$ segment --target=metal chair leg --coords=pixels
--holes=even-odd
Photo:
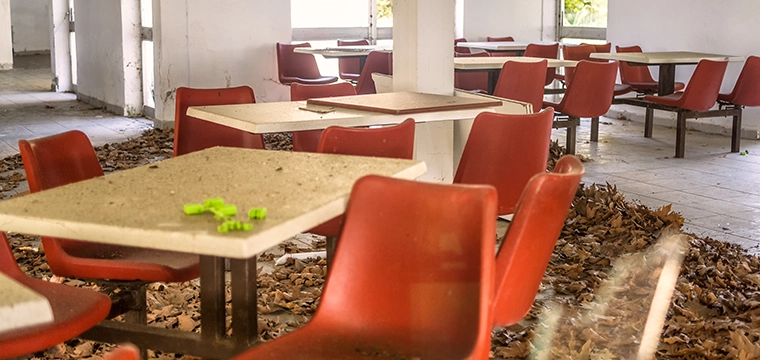
[[[599,117],[595,117],[591,119],[591,128],[590,133],[591,131],[591,136],[590,141],[593,142],[598,142],[599,126]]]
[[[574,155],[576,150],[576,129],[579,118],[569,117],[570,124],[567,128],[566,145],[566,154]]]
[[[686,117],[684,112],[680,111],[677,114],[676,144],[675,154],[675,158],[683,158],[685,151],[685,144],[686,122]]]
[[[647,107],[646,110],[645,121],[644,136],[648,138],[652,138],[653,120],[653,113],[654,109]]]
[[[733,116],[732,132],[731,147],[731,152],[739,152],[740,150],[741,128],[743,107],[737,107],[738,111],[738,114]]]

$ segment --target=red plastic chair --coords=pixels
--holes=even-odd
[[[189,254],[62,239],[43,236],[42,239],[48,264],[52,272],[58,276],[65,277],[151,282],[178,282],[191,280],[199,276],[198,256]],[[80,131],[74,130],[59,134],[30,140],[19,140],[19,147],[30,190],[33,193],[104,175],[88,137]]]
[[[537,57],[551,59],[558,59],[559,43],[551,44],[547,45],[530,43],[527,47],[523,55],[526,57]],[[546,76],[544,85],[546,86],[550,85],[553,81],[555,77],[556,72],[556,68],[547,68]]]
[[[492,37],[488,36],[487,38],[487,42],[514,42],[515,40],[512,36],[502,37]]]
[[[103,360],[140,360],[140,350],[135,346],[131,344],[122,344],[101,358]]]
[[[29,277],[18,267],[5,233],[0,232],[0,271],[11,278],[47,298],[52,308],[54,319],[52,323],[31,326],[13,330],[0,332],[0,358],[14,358],[46,349],[75,337],[94,326],[107,317],[111,306],[111,301],[107,296],[94,291],[65,285]]]
[[[290,93],[291,101],[304,101],[311,98],[318,98],[356,95],[354,86],[346,82],[317,85],[305,85],[297,83],[290,84]],[[312,152],[316,152],[323,129],[317,130],[297,131],[292,133],[293,151]]]
[[[544,101],[544,106],[552,106],[559,115],[568,117],[568,121],[555,121],[554,128],[567,127],[566,150],[568,154],[575,154],[576,128],[579,124],[579,119],[583,117],[592,118],[591,131],[593,141],[598,134],[598,117],[604,115],[609,109],[613,100],[615,82],[617,74],[617,62],[593,62],[585,60],[580,60],[564,95],[559,104]]]
[[[339,77],[345,80],[358,81],[360,74],[360,60],[357,58],[339,58],[338,61]],[[340,40],[341,39],[337,40],[337,46],[346,46],[369,45],[369,41],[365,39],[357,40]]]
[[[487,37],[487,42],[513,42],[515,41],[513,37],[509,36],[505,37],[489,37],[491,36]],[[491,54],[491,56],[515,56],[519,54],[517,52],[493,51],[489,51],[487,50],[485,51]]]
[[[543,60],[536,62],[528,62],[508,61],[504,63],[497,83],[493,95],[499,97],[530,103],[533,107],[533,112],[539,112],[542,107],[544,93],[545,77],[547,70],[547,60]]]
[[[686,118],[695,116],[694,112],[706,111],[713,107],[716,103],[727,65],[727,60],[718,61],[708,60],[701,60],[693,73],[685,90],[664,96],[645,95],[644,100],[657,104],[664,105],[666,107],[657,107],[657,109],[677,112],[676,147],[676,158],[684,157],[685,147]],[[646,128],[651,129],[651,119],[647,118]]]
[[[582,163],[575,156],[565,156],[560,159],[552,173],[535,175],[528,183],[521,197],[513,218],[498,252],[496,256],[496,287],[493,302],[493,326],[505,327],[521,321],[531,308],[552,253],[560,234],[584,171]]]
[[[317,149],[318,153],[365,156],[406,159],[412,159],[414,154],[415,122],[410,118],[397,125],[379,128],[351,128],[332,126],[324,130]],[[328,237],[328,243],[327,250],[329,259],[335,245],[334,240],[340,235],[343,216],[342,215],[311,229],[307,232]]]
[[[487,93],[488,89],[488,80],[489,74],[485,71],[470,71],[466,72],[455,72],[454,84],[454,88],[469,91],[475,91],[481,93]],[[475,53],[461,53],[455,52],[455,57],[490,57],[489,53],[485,52]]]
[[[187,116],[187,109],[191,106],[203,106],[256,103],[253,91],[249,86],[242,86],[231,88],[201,89],[179,87],[176,92],[174,135],[174,157],[216,146],[239,147],[244,148],[265,149],[262,134],[254,134],[230,127]]]
[[[552,108],[548,108],[536,114],[517,115],[482,112],[475,119],[461,157],[453,182],[459,184],[485,184],[494,186],[497,190],[499,200],[497,214],[502,215],[513,214],[525,186],[535,174],[545,173],[551,139],[552,124],[554,112]]]
[[[371,176],[357,180],[347,206],[345,227],[318,307],[312,319],[303,327],[249,350],[233,359],[355,359],[360,358],[487,359],[491,341],[490,301],[492,296],[494,252],[494,231],[496,215],[496,191],[488,186],[466,185],[447,185]]]
[[[632,66],[622,60],[619,64],[621,82],[624,84],[630,85],[636,92],[644,94],[655,94],[658,90],[658,82],[653,79],[648,67],[644,66]],[[626,47],[616,46],[616,52],[621,53],[642,52],[641,47],[637,45]],[[685,84],[681,82],[674,82],[674,91],[684,90]]]
[[[465,38],[456,38],[454,41],[455,49],[455,53],[461,53],[459,54],[466,53],[471,53],[471,51],[469,48],[465,47],[460,47],[456,45],[460,42],[467,42],[467,39]]]
[[[727,94],[719,94],[718,101],[722,107],[730,107],[738,110],[738,114],[733,116],[731,152],[740,152],[742,108],[746,106],[753,107],[760,106],[760,57],[756,56],[748,57],[731,93]]]
[[[371,75],[374,72],[389,75],[393,75],[393,61],[392,52],[372,51],[368,55],[360,76],[356,86],[356,93],[359,95],[376,93],[375,85]]]
[[[308,42],[299,44],[291,44],[277,43],[276,47],[279,82],[286,85],[296,82],[306,84],[323,84],[335,82],[339,79],[334,76],[322,76],[313,55],[307,54],[295,53],[294,49],[300,47],[312,47]]]

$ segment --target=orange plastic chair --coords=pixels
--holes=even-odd
[[[310,47],[312,46],[308,43],[292,44],[277,43],[276,48],[279,82],[286,85],[296,82],[306,84],[323,84],[335,82],[339,79],[334,76],[322,76],[313,55],[307,54],[295,53],[294,49],[300,47]]]
[[[455,53],[471,53],[471,51],[469,48],[465,47],[460,47],[456,45],[460,42],[467,42],[467,39],[465,38],[456,38],[454,41],[455,49]]]
[[[489,37],[491,36],[487,37],[487,42],[513,42],[515,41],[513,37],[509,36],[505,37]],[[491,54],[491,56],[515,56],[519,53],[515,52],[495,51],[489,51],[487,50],[485,51]]]
[[[731,93],[725,94],[719,94],[718,101],[722,107],[731,107],[739,111],[738,115],[733,116],[731,152],[740,152],[742,108],[746,106],[753,107],[760,106],[760,57],[756,56],[748,57]]]
[[[571,204],[577,190],[584,171],[582,163],[574,156],[563,156],[556,165],[552,173],[535,175],[528,183],[523,192],[513,218],[496,256],[496,287],[492,305],[493,326],[505,327],[521,321],[531,308],[547,266],[566,219]]]
[[[339,82],[339,83],[316,85],[305,85],[297,83],[290,84],[290,93],[291,101],[304,101],[311,98],[318,98],[356,95],[354,86],[346,82]],[[312,152],[316,151],[323,130],[317,130],[297,131],[292,134],[293,151]]]
[[[414,150],[415,126],[414,120],[410,118],[397,125],[379,128],[352,128],[332,126],[324,130],[317,149],[318,153],[365,156],[406,159],[412,159]],[[307,232],[328,237],[328,259],[334,247],[334,239],[340,235],[343,216],[342,215],[311,229]]]
[[[374,72],[389,75],[393,75],[393,61],[392,52],[372,51],[368,55],[356,86],[356,92],[358,95],[367,94],[375,94],[376,92],[374,81],[371,75]]]
[[[0,272],[6,275],[47,298],[53,311],[54,321],[50,323],[26,327],[18,329],[0,332],[0,358],[14,358],[46,349],[75,337],[94,326],[107,317],[111,306],[111,301],[107,296],[94,291],[65,285],[29,277],[18,267],[5,233],[0,231]]]
[[[249,86],[242,86],[232,88],[200,89],[179,87],[176,92],[174,135],[174,157],[216,146],[239,147],[244,148],[265,149],[262,134],[254,134],[230,127],[187,116],[187,109],[191,106],[203,106],[256,103],[253,91]]]
[[[496,187],[498,194],[498,215],[513,214],[525,186],[535,174],[545,173],[551,139],[552,123],[554,112],[552,108],[548,108],[536,114],[501,114],[489,112],[482,112],[475,118],[462,154],[453,182],[457,184],[486,184]]]
[[[690,112],[706,111],[715,105],[727,66],[727,61],[700,60],[685,90],[664,96],[646,95],[643,100],[657,104],[666,105],[657,109],[677,112],[676,147],[676,158],[684,157],[685,147],[686,118],[691,116]],[[646,126],[651,137],[651,119],[647,118]],[[645,128],[645,136],[647,131]]]
[[[358,81],[360,74],[360,60],[357,58],[339,58],[338,61],[339,77],[345,80]],[[340,40],[340,39],[336,41],[338,46],[348,46],[365,45],[369,45],[369,41],[365,39],[357,40]]]
[[[531,43],[527,46],[523,55],[526,57],[537,57],[551,59],[558,59],[559,43],[551,44],[547,45]],[[556,68],[547,68],[546,76],[544,85],[546,86],[550,85],[553,81],[555,77],[556,72]],[[534,109],[535,112],[538,109]]]
[[[358,358],[487,359],[491,341],[490,297],[493,284],[494,232],[496,213],[496,191],[491,187],[479,185],[447,185],[380,177],[371,175],[356,181],[347,206],[345,227],[318,307],[312,319],[303,327],[249,350],[233,359],[354,359]]]
[[[131,344],[122,344],[118,346],[118,347],[111,351],[103,357],[102,356],[102,360],[140,360],[140,350],[135,346]]]
[[[596,52],[595,46],[588,44],[582,44],[576,46],[566,45],[562,47],[563,59],[568,60],[580,61],[581,60],[590,60],[590,54]],[[564,67],[564,76],[559,74],[558,80],[564,81],[567,87],[572,80],[573,75],[575,70],[573,67]]]
[[[604,115],[609,109],[613,100],[615,82],[617,74],[617,61],[607,62],[596,62],[581,60],[575,69],[564,96],[559,104],[544,101],[544,106],[552,106],[559,115],[568,117],[567,121],[555,121],[554,128],[563,127],[567,128],[566,149],[567,154],[575,154],[576,130],[580,118],[585,117],[592,118],[591,131],[593,140],[598,134],[598,117]]]
[[[547,71],[547,60],[543,60],[536,62],[527,62],[509,61],[505,62],[500,73],[493,95],[499,97],[530,103],[533,107],[533,112],[539,112],[542,107],[544,92],[545,75]]]
[[[475,91],[481,93],[488,93],[488,80],[489,74],[485,71],[475,71],[461,72],[455,71],[454,86],[457,89],[471,91]],[[464,53],[455,52],[455,57],[487,57],[491,56],[487,52],[473,53],[468,52]]]
[[[42,239],[48,264],[52,272],[58,276],[66,277],[151,282],[178,282],[190,280],[199,277],[199,257],[195,255],[173,252],[63,239],[43,236]],[[34,193],[64,185],[97,177],[104,176],[97,157],[87,136],[81,131],[74,130],[59,134],[30,140],[19,140],[19,147],[29,185],[30,191]]]
[[[636,92],[644,94],[655,94],[658,90],[658,82],[654,80],[647,66],[632,66],[622,60],[619,64],[621,82],[624,84],[630,85]],[[641,47],[637,45],[626,47],[616,46],[616,52],[621,53],[642,52]],[[685,84],[681,82],[674,82],[674,91],[684,90]]]

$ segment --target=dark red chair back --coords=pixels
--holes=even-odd
[[[527,57],[537,57],[549,59],[557,59],[559,50],[559,43],[551,44],[547,45],[530,43],[527,47],[523,55]],[[556,72],[556,68],[550,67],[552,68],[547,68],[546,76],[544,84],[545,86],[550,85],[553,81],[555,77]],[[538,111],[535,108],[534,111]]]
[[[488,72],[482,71],[455,72],[454,85],[455,88],[469,91],[478,91],[486,93],[488,89]],[[475,53],[461,53],[455,52],[455,57],[490,57],[489,53],[485,52]]]
[[[338,61],[339,76],[341,79],[357,81],[360,75],[360,60],[356,58],[339,58]],[[341,39],[337,40],[337,46],[346,46],[369,45],[369,41],[365,39],[357,40],[340,40]]]
[[[608,62],[594,62],[586,60],[580,60],[574,71],[573,79],[568,85],[565,94],[560,102],[555,109],[564,114],[579,118],[596,117],[604,115],[610,108],[613,97],[618,65],[616,61]]]
[[[397,125],[378,128],[352,128],[332,126],[324,130],[317,151],[319,153],[382,157],[390,158],[413,159],[415,124],[414,120],[410,118]]]
[[[182,87],[178,88],[176,92],[174,140],[174,157],[215,146],[221,146],[260,149],[264,149],[263,135],[251,133],[226,126],[187,116],[187,109],[191,106],[200,106],[242,104],[256,103],[253,91],[248,85],[231,88],[201,89]]]
[[[502,37],[492,37],[488,36],[487,38],[487,42],[513,42],[515,41],[513,37],[512,36]]]
[[[563,59],[568,60],[580,61],[581,60],[590,60],[590,54],[596,52],[597,52],[594,45],[586,44],[583,44],[575,46],[566,45],[562,47]],[[575,68],[571,67],[565,67],[565,82],[568,86],[572,81],[575,72]]]
[[[737,105],[754,107],[755,106],[760,106],[760,57],[756,56],[749,56],[746,61],[731,93],[719,95],[719,100]]]
[[[543,100],[545,81],[545,75],[547,71],[547,60],[543,60],[536,62],[528,62],[508,61],[504,63],[493,95],[499,97],[531,103],[533,107],[533,112],[539,112],[542,106]]]
[[[277,43],[276,48],[279,81],[283,84],[289,84],[295,82],[309,84],[319,84],[335,82],[339,78],[332,76],[322,76],[320,72],[314,56],[310,54],[303,54],[294,52],[294,49],[300,47],[311,47],[310,43],[293,44]]]
[[[307,85],[296,83],[291,83],[290,90],[291,101],[304,101],[313,98],[318,98],[356,95],[354,86],[346,82],[341,82],[337,83],[316,85]],[[317,130],[297,131],[292,134],[293,151],[316,152],[323,129]]]
[[[359,95],[376,93],[375,85],[371,75],[374,72],[389,75],[393,75],[393,57],[392,52],[372,51],[368,55],[359,79],[356,86],[356,93]]]
[[[680,100],[675,106],[695,111],[704,111],[712,108],[717,100],[719,92],[728,62],[726,61],[701,60],[697,66],[689,81],[688,85],[681,96]]]
[[[456,45],[460,42],[467,42],[467,39],[465,38],[457,38],[454,40],[455,48],[455,53],[461,53],[459,54],[466,53],[471,53],[471,51],[469,48],[465,47],[460,47]]]

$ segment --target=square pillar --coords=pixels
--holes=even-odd
[[[13,48],[11,30],[11,21],[10,0],[0,0],[0,70],[12,69],[13,65]]]

